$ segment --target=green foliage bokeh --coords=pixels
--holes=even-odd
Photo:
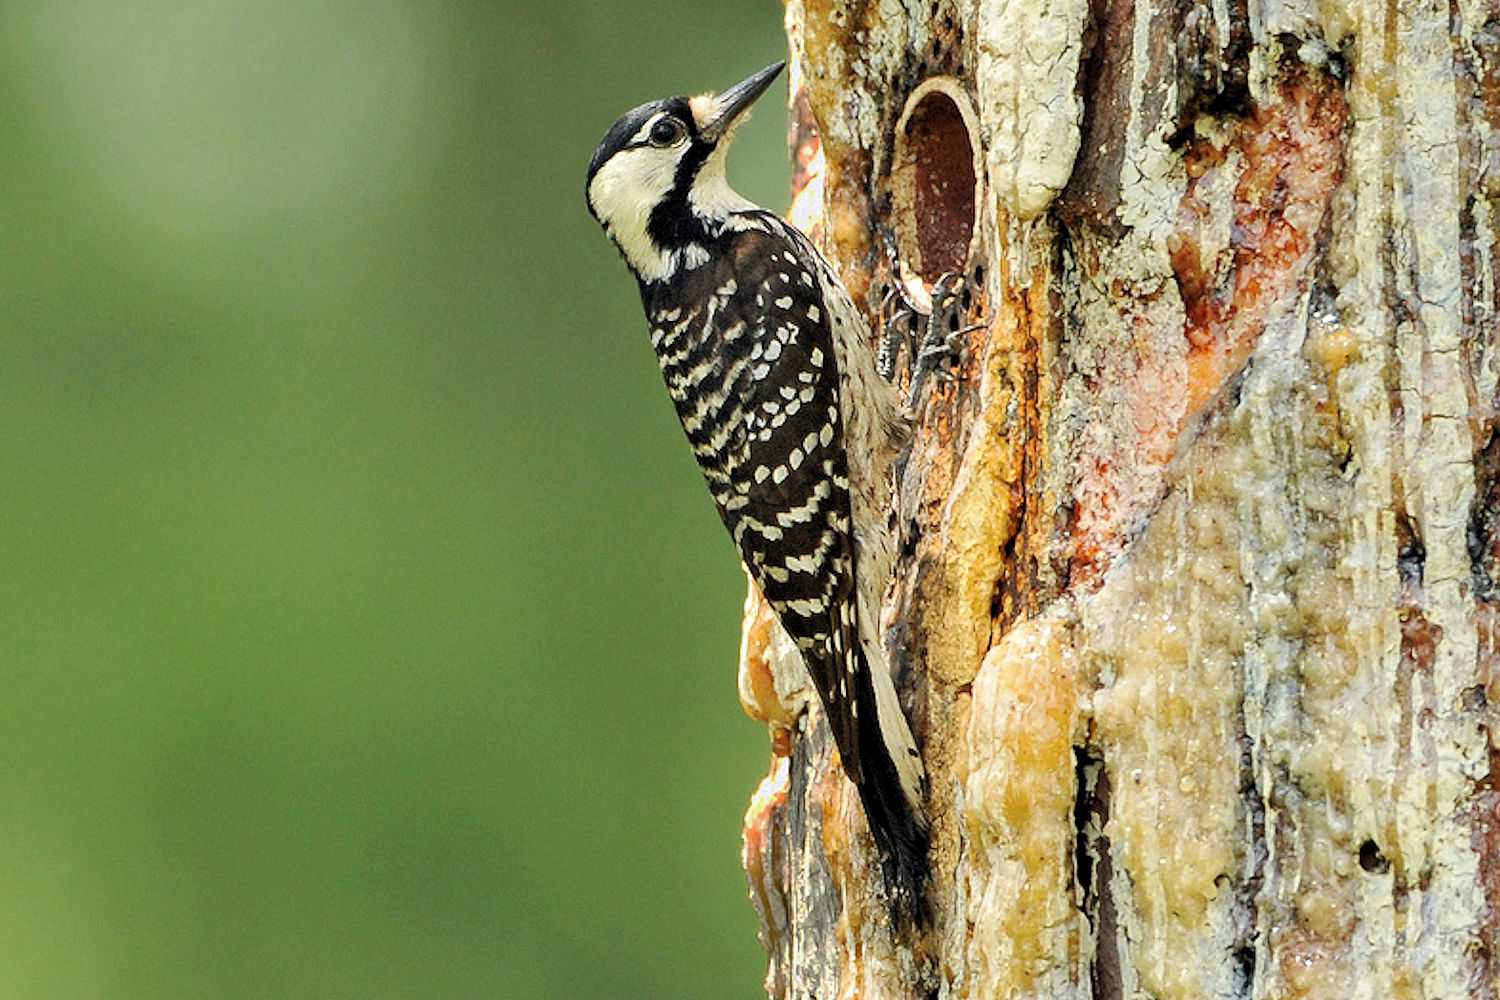
[[[43,0],[7,3],[0,43],[0,461],[0,999],[758,997],[762,964],[738,859],[740,813],[765,764],[765,735],[737,708],[733,672],[742,581],[659,382],[631,280],[583,208],[583,172],[594,143],[617,114],[646,98],[725,86],[783,54],[779,5],[767,2],[562,3]],[[780,86],[740,137],[731,172],[745,194],[778,208],[785,202],[784,119]]]

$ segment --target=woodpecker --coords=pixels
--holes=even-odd
[[[588,165],[587,204],[634,274],[665,383],[717,507],[747,569],[799,650],[824,709],[846,774],[855,786],[896,890],[919,899],[927,867],[928,829],[923,810],[924,769],[909,726],[901,710],[879,634],[879,600],[891,574],[895,545],[889,526],[893,462],[907,438],[909,424],[898,390],[878,374],[867,326],[831,266],[803,233],[734,192],[726,180],[726,157],[734,129],[783,68],[778,62],[719,94],[656,100],[625,113],[608,130]]]

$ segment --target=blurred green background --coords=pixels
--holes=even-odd
[[[583,172],[596,140],[625,108],[660,95],[721,88],[784,54],[780,6],[770,1],[524,4],[277,0],[10,0],[0,37],[0,624],[0,998],[757,997],[763,964],[738,862],[740,814],[767,761],[765,733],[739,710],[733,681],[742,580],[661,387],[631,279],[584,209]],[[741,134],[732,171],[742,192],[775,208],[785,207],[784,88]]]

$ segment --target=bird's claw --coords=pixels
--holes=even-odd
[[[902,350],[910,340],[911,335],[917,324],[917,314],[904,300],[904,295],[898,296],[898,291],[894,288],[885,295],[880,305],[878,314],[881,333],[876,356],[876,366],[878,374],[886,381],[894,381],[900,363]]]
[[[983,327],[983,324],[973,324],[952,332],[931,334],[918,351],[914,362],[915,368],[946,381],[956,380],[959,376],[955,368],[960,370],[966,365],[968,350],[968,334]]]
[[[966,280],[963,275],[951,272],[942,275],[934,285],[932,292],[932,310],[927,319],[925,334],[920,345],[913,344],[911,376],[908,405],[913,408],[923,395],[929,378],[934,377],[943,382],[956,381],[967,364],[968,334],[987,325],[982,323],[959,326],[959,313],[950,306],[961,294]]]

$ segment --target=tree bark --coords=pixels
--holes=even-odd
[[[790,0],[795,221],[815,234],[877,326],[910,298],[919,317],[943,272],[968,279],[934,326],[970,332],[960,379],[937,384],[919,404],[917,438],[898,485],[903,557],[885,606],[886,635],[930,777],[934,921],[916,936],[899,936],[887,917],[875,849],[793,650],[752,591],[740,668],[744,703],[773,730],[773,763],[745,818],[745,859],[775,997],[1456,998],[1500,996],[1500,763],[1493,705],[1500,701],[1500,338],[1497,334],[1500,213],[1500,7],[1492,0],[1003,0],[998,3]]]

